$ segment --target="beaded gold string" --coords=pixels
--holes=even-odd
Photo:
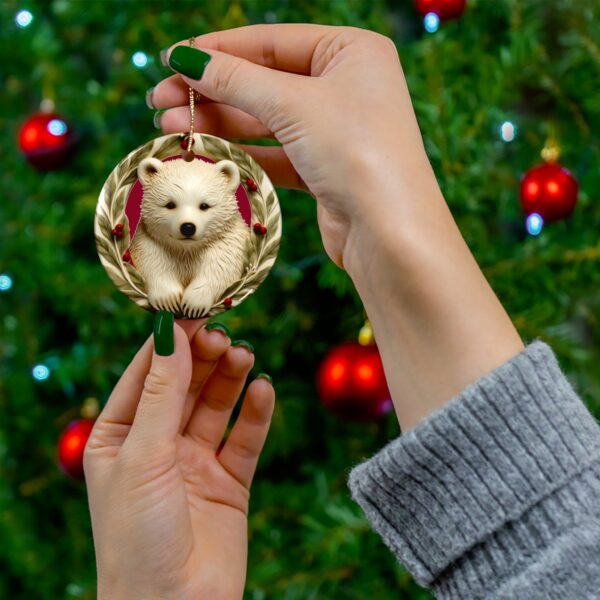
[[[196,102],[199,98],[199,96],[193,88],[189,87],[190,126],[189,133],[187,137],[187,147],[184,156],[185,160],[189,161],[193,160],[194,156],[192,147],[194,142],[193,136],[194,136],[195,107]],[[194,46],[195,37],[191,37],[189,41],[190,48]]]

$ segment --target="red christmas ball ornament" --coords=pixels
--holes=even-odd
[[[58,461],[63,471],[73,478],[80,479],[84,479],[83,464],[83,457],[84,449],[93,427],[95,419],[86,418],[73,421],[65,428],[60,437],[58,443]]]
[[[415,6],[418,12],[424,17],[430,13],[436,14],[439,17],[440,21],[445,21],[460,18],[462,15],[466,7],[466,0],[415,0]]]
[[[75,145],[73,131],[66,121],[56,113],[47,113],[41,112],[35,114],[24,123],[19,132],[19,148],[29,163],[37,169],[43,171],[62,169],[72,157]]]
[[[550,162],[531,169],[522,178],[520,189],[520,199],[524,212],[528,215],[535,213],[539,214],[545,222],[550,222],[564,219],[570,216],[576,206],[579,187],[577,181],[570,172],[559,164]]]
[[[374,420],[390,412],[393,406],[385,377],[379,352],[374,344],[362,345],[356,342],[346,342],[331,350],[321,364],[317,376],[317,387],[322,403],[333,413],[346,420],[363,421]]]

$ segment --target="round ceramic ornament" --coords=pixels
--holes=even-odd
[[[212,316],[237,305],[254,292],[267,275],[275,261],[281,238],[281,213],[274,187],[263,170],[253,158],[239,147],[221,138],[193,132],[193,119],[190,134],[165,135],[140,146],[119,163],[106,180],[99,197],[95,220],[95,237],[100,260],[115,285],[138,305],[150,311],[167,310],[179,318],[189,319]]]

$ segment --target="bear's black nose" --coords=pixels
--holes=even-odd
[[[194,235],[196,231],[196,226],[192,223],[185,223],[180,226],[180,230],[183,236],[188,237],[190,237]]]

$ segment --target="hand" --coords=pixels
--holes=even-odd
[[[171,67],[179,73],[159,83],[146,99],[157,108],[168,108],[159,121],[164,132],[185,132],[189,125],[188,84],[205,96],[198,109],[198,130],[223,137],[248,139],[273,136],[282,147],[244,146],[268,172],[275,185],[308,189],[316,199],[318,220],[324,246],[333,261],[347,270],[357,288],[372,324],[401,428],[408,429],[480,377],[522,350],[523,344],[509,318],[478,267],[453,220],[427,158],[396,49],[390,40],[373,32],[352,28],[296,24],[252,26],[198,36],[193,44],[207,53],[171,46],[166,56]]]
[[[244,587],[247,553],[247,516],[250,485],[269,426],[274,404],[274,391],[267,379],[259,378],[250,384],[239,416],[223,448],[219,450],[233,408],[254,362],[253,354],[243,346],[232,346],[228,336],[219,330],[207,330],[199,320],[174,326],[174,352],[169,356],[156,355],[152,337],[141,348],[121,378],[95,425],[85,450],[84,465],[91,513],[98,572],[98,599],[154,598],[179,600],[205,598],[220,600],[241,599]]]
[[[396,181],[396,187],[437,188],[424,148],[395,46],[388,38],[361,28],[297,25],[259,25],[201,35],[195,39],[195,46],[210,53],[211,59],[202,76],[186,77],[180,64],[178,70],[183,76],[175,75],[159,83],[152,91],[150,101],[156,108],[169,108],[160,118],[160,126],[165,133],[187,131],[189,127],[188,84],[212,101],[200,104],[197,113],[197,130],[226,138],[277,138],[282,147],[243,146],[265,169],[275,185],[308,189],[318,201],[318,219],[325,249],[336,264],[343,265],[352,228],[387,212],[403,210],[396,197],[379,193],[381,178]],[[179,49],[192,54],[187,60],[200,70],[207,56],[189,49],[186,40]]]

